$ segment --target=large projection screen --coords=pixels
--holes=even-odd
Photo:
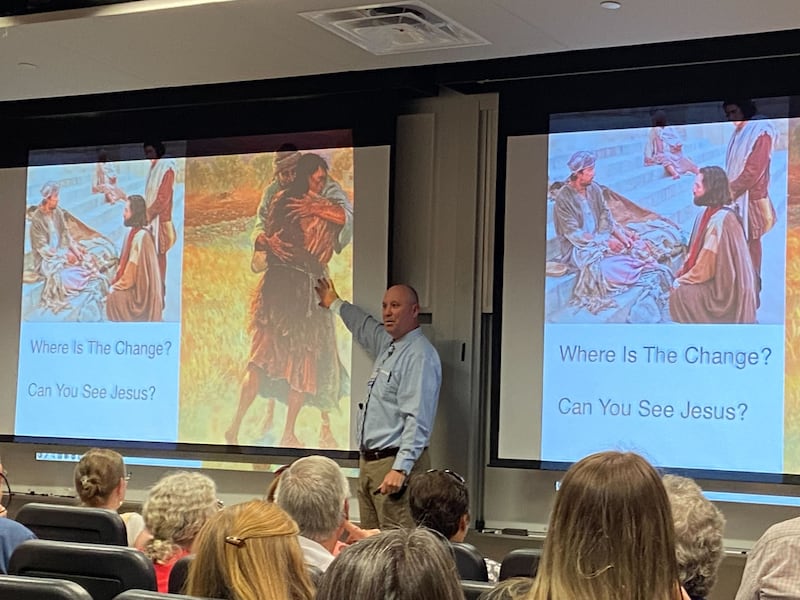
[[[155,448],[189,447],[213,451],[235,447],[274,449],[317,448],[333,452],[354,450],[351,382],[367,381],[370,363],[339,320],[316,304],[313,283],[321,273],[332,278],[343,298],[378,308],[387,273],[390,148],[347,146],[348,130],[279,137],[298,142],[300,164],[312,164],[307,155],[317,155],[328,167],[323,179],[291,197],[277,182],[279,156],[277,139],[236,138],[188,142],[165,142],[166,154],[155,163],[142,155],[142,144],[72,149],[33,154],[30,167],[0,170],[7,253],[0,272],[3,282],[5,374],[9,389],[0,405],[0,436],[17,441],[142,444]],[[172,170],[171,238],[154,223],[159,182]],[[146,200],[146,224],[124,222],[136,194]],[[58,186],[57,214],[42,207],[48,184]],[[293,426],[286,426],[293,392],[300,408]],[[260,373],[247,393],[248,364]],[[257,244],[259,230],[274,238]],[[160,310],[147,309],[161,299]]]
[[[798,279],[796,259],[800,222],[794,204],[800,202],[800,120],[785,117],[786,99],[767,99],[756,104],[779,109],[738,123],[723,120],[719,102],[691,106],[623,111],[594,119],[573,115],[551,125],[551,134],[511,136],[507,141],[501,371],[496,442],[491,460],[498,465],[562,468],[592,452],[609,449],[638,451],[656,465],[706,477],[774,481],[800,473],[797,341]],[[741,197],[725,209],[709,211],[695,204],[697,168],[718,167],[707,179],[722,171],[733,190],[744,178],[747,157],[765,133],[769,139],[765,152],[768,196],[776,214],[760,234],[760,285],[746,224],[755,228]],[[594,216],[592,201],[606,211],[612,223],[623,230],[631,244],[616,249],[602,235],[604,224]],[[674,145],[671,161],[646,159],[658,136]],[[594,169],[589,178],[602,200],[571,182],[580,166]],[[673,117],[668,125],[655,126],[658,115]],[[726,277],[726,288],[713,288]]]

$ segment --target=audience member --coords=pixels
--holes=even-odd
[[[334,547],[333,552],[333,556],[337,556],[342,549],[354,542],[376,534],[381,531],[377,529],[363,529],[346,518],[343,525],[346,536],[344,541],[339,540]],[[274,472],[274,476],[267,488],[265,498],[265,502],[274,502],[281,474],[291,465],[283,465]]]
[[[725,519],[720,510],[704,496],[701,489],[692,479],[667,474],[663,479],[670,503],[675,527],[676,554],[678,563],[680,581],[691,600],[705,600],[716,582],[717,572],[723,557],[723,534]]]
[[[338,464],[329,458],[315,455],[302,458],[291,464],[280,476],[275,496],[275,502],[296,521],[300,531],[299,541],[306,563],[315,566],[324,572],[334,558],[333,550],[344,530],[344,524],[348,514],[349,484]]]
[[[256,500],[226,508],[210,518],[197,537],[194,547],[195,557],[189,570],[186,591],[191,596],[242,600],[311,600],[314,596],[314,590],[304,564],[302,551],[298,542],[298,525],[276,504]]]
[[[125,468],[123,458],[118,452],[108,449],[93,448],[86,452],[79,461],[74,470],[74,485],[82,506],[104,508],[115,511],[123,504],[127,488],[128,477]],[[137,538],[142,532],[144,528],[144,518],[138,513],[130,512],[121,514],[127,530],[128,545],[133,546]]]
[[[167,592],[169,574],[175,562],[191,552],[193,542],[203,525],[219,509],[215,483],[208,477],[198,473],[179,472],[162,477],[151,489],[143,508],[143,514],[146,528],[152,538],[143,544],[143,551],[154,562],[159,592]]]
[[[9,560],[15,548],[24,541],[36,538],[35,534],[23,525],[3,516],[0,519],[0,574],[6,574]]]
[[[326,571],[317,595],[317,600],[384,600],[388,598],[395,600],[463,600],[460,584],[453,557],[442,539],[432,531],[422,528],[388,530],[361,541],[343,550]]]
[[[409,480],[408,489],[410,511],[416,525],[426,527],[439,533],[452,542],[464,542],[470,522],[468,489],[462,476],[450,470],[440,470],[432,469],[424,473],[412,475]],[[499,562],[489,559],[485,559],[490,582],[497,582],[500,566]]]
[[[749,552],[738,591],[734,600],[790,599],[800,598],[800,579],[797,574],[798,557],[800,557],[800,516],[789,520],[777,523],[769,527]]]
[[[288,469],[290,465],[288,464],[280,467],[274,472],[273,477],[268,486],[264,498],[266,502],[274,502],[280,477],[284,471]]]
[[[480,596],[480,600],[523,600],[530,592],[533,582],[533,578],[529,577],[513,577],[500,582],[489,591],[485,592]]]
[[[540,564],[529,600],[543,600],[590,599],[595,600],[676,600],[688,598],[679,586],[672,517],[665,489],[657,472],[641,457],[633,453],[601,452],[578,461],[567,472],[557,493]]]

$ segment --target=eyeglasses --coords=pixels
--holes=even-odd
[[[429,473],[442,472],[450,476],[456,480],[463,485],[466,485],[466,481],[465,478],[453,470],[447,469],[442,470],[438,469],[430,469],[426,472]]]
[[[124,476],[123,479],[127,482],[131,480],[132,474],[131,472],[127,472]]]

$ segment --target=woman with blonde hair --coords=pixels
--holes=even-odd
[[[143,507],[143,514],[147,533],[152,537],[141,545],[144,553],[153,561],[157,579],[158,591],[167,592],[170,571],[177,560],[191,552],[194,540],[207,520],[219,510],[215,482],[207,476],[199,473],[178,472],[162,477],[151,489]]]
[[[312,600],[314,593],[298,540],[299,526],[276,504],[256,500],[226,508],[211,518],[197,537],[194,547],[195,557],[190,568],[185,592],[191,596],[237,600]]]
[[[558,491],[538,572],[529,600],[680,600],[687,597],[679,586],[672,518],[668,499],[659,475],[647,461],[635,454],[609,451],[591,455],[575,463],[567,472]]]
[[[82,506],[102,508],[117,511],[124,501],[127,488],[128,476],[126,472],[123,458],[118,452],[108,449],[93,448],[83,454],[74,471],[74,485]],[[128,546],[133,546],[136,539],[144,528],[144,521],[140,513],[130,512],[121,515],[127,531]]]

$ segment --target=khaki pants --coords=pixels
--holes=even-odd
[[[409,510],[407,491],[398,499],[394,499],[387,495],[380,494],[375,495],[374,491],[378,489],[387,473],[391,470],[394,463],[395,457],[388,457],[374,461],[365,461],[362,457],[359,461],[360,472],[358,490],[358,496],[360,515],[360,526],[365,529],[379,529],[404,528],[414,527],[414,523]],[[430,457],[426,448],[415,464],[409,476],[421,472],[426,472],[430,467]]]

